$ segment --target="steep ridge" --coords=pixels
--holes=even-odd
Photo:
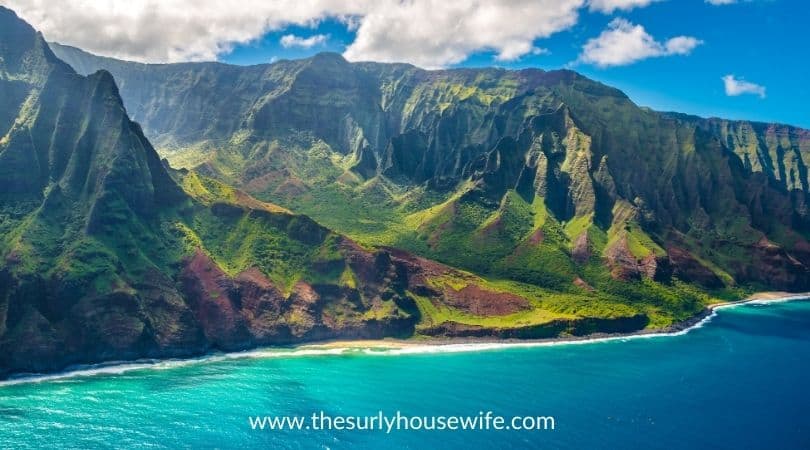
[[[796,127],[694,117],[639,108],[619,91],[568,71],[473,69],[427,71],[403,64],[349,63],[336,54],[241,68],[219,64],[140,65],[98,58],[76,49],[58,46],[56,51],[68,62],[87,68],[109,68],[121,83],[124,101],[145,119],[146,133],[165,145],[159,149],[174,164],[192,167],[241,187],[255,195],[305,213],[363,242],[398,246],[478,272],[565,290],[574,282],[605,289],[616,287],[604,275],[616,280],[688,281],[709,289],[738,287],[804,290],[810,285],[807,200],[810,133]],[[196,103],[203,93],[217,104],[237,97],[239,102],[213,114],[208,131],[224,120],[237,126],[195,137],[181,120],[189,113],[181,101]],[[239,81],[225,84],[225,73]],[[184,80],[167,85],[165,79]]]
[[[394,248],[365,246],[275,204],[262,201],[203,174],[227,177],[222,169],[250,166],[251,156],[266,150],[269,162],[276,149],[257,147],[244,154],[218,150],[207,155],[217,157],[194,171],[169,169],[126,111],[114,79],[105,69],[81,77],[54,55],[41,36],[6,8],[0,8],[0,209],[0,377],[19,372],[57,370],[71,364],[149,357],[184,356],[215,350],[237,350],[260,345],[292,343],[322,339],[425,335],[434,336],[546,337],[607,331],[624,332],[663,326],[696,314],[712,299],[694,290],[667,304],[654,301],[628,302],[621,292],[596,291],[581,280],[574,291],[565,292],[507,279],[483,278]],[[354,155],[369,151],[366,137],[358,138],[356,123],[316,125],[308,114],[278,115],[278,105],[289,105],[329,80],[308,61],[294,62],[298,75],[276,77],[277,93],[263,95],[250,118],[238,118],[237,129],[252,120],[270,136],[291,128],[289,121],[308,121],[315,129],[289,141],[309,143],[316,134],[338,146],[343,142],[363,143],[345,155],[352,168]],[[324,116],[340,105],[348,115],[355,101],[373,101],[359,92],[369,79],[362,73],[335,83],[351,97],[312,97],[308,109]],[[228,127],[192,116],[185,123],[176,116],[172,126],[189,126],[189,136],[230,132]],[[291,168],[317,170],[323,148],[307,148],[315,157]],[[318,64],[344,71],[346,61],[326,54]],[[385,116],[378,112],[358,118],[366,127]],[[289,157],[273,163],[292,162],[303,153],[282,152]],[[260,142],[237,131],[232,139]]]
[[[42,37],[8,10],[0,8],[0,33],[3,93],[3,112],[15,112],[0,143],[2,234],[0,274],[0,374],[58,369],[68,364],[137,357],[197,354],[210,349],[239,349],[261,344],[333,337],[374,337],[412,333],[416,317],[396,306],[406,297],[389,278],[400,276],[384,253],[369,253],[307,219],[186,173],[177,174],[188,194],[172,178],[137,125],[128,119],[111,74],[101,70],[87,77],[79,76],[52,54]],[[338,281],[343,272],[356,274],[351,288]]]
[[[392,248],[364,246],[284,208],[260,200],[195,171],[168,169],[137,124],[129,119],[114,79],[104,69],[82,77],[55,56],[40,35],[8,9],[0,7],[0,187],[0,377],[19,372],[58,370],[72,364],[150,357],[187,356],[213,350],[237,350],[259,345],[283,344],[322,339],[425,335],[539,337],[607,331],[630,331],[663,324],[653,320],[653,306],[626,304],[618,295],[584,290],[567,294],[509,280],[487,279]],[[288,126],[288,121],[309,121],[308,115],[280,116],[269,105],[289,103],[323,82],[307,62],[296,62],[301,72],[276,94],[265,97],[251,119],[274,131]],[[687,317],[700,310],[708,299],[694,293],[660,314],[669,321]],[[337,144],[343,140],[342,128],[327,124],[313,132]],[[310,107],[324,115],[341,100],[315,98]],[[360,78],[340,81],[340,88],[352,92],[367,82]],[[344,68],[346,62],[328,55],[325,63]],[[357,119],[366,124],[378,116]]]

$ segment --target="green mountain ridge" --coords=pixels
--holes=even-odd
[[[0,7],[0,218],[0,378],[16,373],[59,370],[69,365],[128,359],[189,356],[217,350],[239,350],[261,345],[286,344],[317,340],[423,336],[533,338],[608,332],[630,332],[649,327],[661,327],[692,316],[714,299],[690,286],[649,284],[659,295],[628,302],[621,293],[593,289],[582,279],[561,289],[492,274],[463,271],[396,248],[359,243],[308,218],[215,180],[241,177],[238,169],[261,169],[246,158],[273,151],[262,147],[246,154],[209,148],[200,154],[214,157],[193,171],[172,169],[160,158],[140,126],[129,118],[130,100],[124,100],[113,76],[104,69],[82,76],[54,55],[44,38],[10,10]],[[286,154],[288,159],[266,161],[273,164],[290,163],[289,176],[282,177],[288,193],[295,192],[295,175],[303,183],[318,180],[318,171],[357,167],[352,155],[336,158],[321,145]],[[352,170],[340,170],[340,176],[367,199],[399,190],[420,200],[448,196],[425,189],[403,189],[382,176],[366,182]],[[312,121],[308,114],[286,117],[273,112],[275,105],[296,100],[280,93],[254,114],[251,122],[276,129],[291,119]],[[542,203],[523,204],[520,196],[509,194],[516,202],[503,202],[504,230],[510,230],[513,215],[519,228],[528,213],[538,224]],[[278,81],[302,96],[313,88],[298,78]],[[342,143],[341,128],[327,123],[316,132]],[[346,99],[313,99],[322,113]],[[192,115],[175,125],[199,127],[204,116]],[[312,133],[289,137],[289,142],[310,143]],[[322,82],[306,63],[296,63],[313,78],[308,83]],[[467,200],[477,188],[442,201]],[[211,127],[211,137],[233,128],[217,125]],[[325,64],[346,63],[327,54]],[[309,154],[312,158],[296,163],[294,157]]]
[[[55,46],[63,60],[86,69],[108,68],[120,84],[124,102],[172,164],[191,168],[244,189],[258,197],[301,212],[365,244],[396,246],[485,275],[522,281],[565,291],[576,279],[595,286],[608,274],[615,280],[687,281],[711,289],[728,288],[806,290],[810,281],[807,202],[810,132],[790,126],[703,118],[639,108],[623,93],[569,71],[466,69],[428,71],[404,64],[349,63],[337,54],[321,54],[308,59],[245,67],[214,63],[145,65],[94,57],[77,49]]]
[[[639,108],[621,92],[570,71],[467,69],[428,71],[404,64],[350,63],[335,53],[247,68],[216,63],[148,65],[97,57],[73,48],[49,44],[8,9],[0,8],[0,281],[0,377],[19,372],[58,370],[70,364],[180,355],[327,339],[433,337],[541,338],[669,328],[700,314],[707,305],[760,289],[806,290],[810,283],[806,169],[810,132],[789,126],[702,118]]]

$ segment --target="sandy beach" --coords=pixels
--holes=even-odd
[[[299,349],[319,350],[336,349],[413,349],[428,346],[455,346],[469,344],[501,344],[505,345],[536,344],[549,344],[569,342],[584,342],[628,338],[635,336],[649,337],[662,335],[681,334],[700,326],[709,320],[715,313],[719,309],[754,303],[758,304],[806,299],[810,299],[810,292],[796,293],[777,291],[764,291],[755,293],[743,299],[736,301],[715,303],[707,306],[705,310],[699,314],[686,320],[661,329],[646,329],[631,333],[596,333],[585,336],[564,336],[546,339],[504,339],[482,338],[431,338],[397,339],[389,338],[378,340],[341,340],[304,344],[295,347]]]
[[[780,300],[792,298],[803,298],[810,297],[810,292],[798,293],[794,293],[779,291],[767,291],[753,294],[745,299],[741,300],[741,302],[748,302],[764,300]]]
[[[204,362],[231,359],[321,356],[360,352],[371,355],[396,355],[426,353],[450,353],[493,350],[511,347],[529,347],[582,344],[611,341],[681,335],[706,324],[715,316],[718,309],[734,307],[746,304],[761,304],[810,299],[810,293],[769,292],[758,292],[738,301],[712,304],[699,314],[687,320],[663,329],[646,329],[632,333],[597,333],[584,336],[567,336],[545,339],[444,338],[422,338],[400,339],[388,338],[377,340],[341,340],[307,343],[289,347],[264,347],[232,353],[215,353],[180,359],[150,359],[131,361],[112,361],[98,364],[74,366],[64,371],[47,374],[22,374],[0,381],[0,386],[101,374],[121,374],[129,371],[148,368],[159,369],[189,365]]]

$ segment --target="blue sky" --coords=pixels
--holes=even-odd
[[[536,67],[548,70],[569,67],[589,77],[622,89],[638,104],[661,110],[676,111],[708,116],[787,123],[810,128],[810,4],[797,0],[752,1],[720,6],[706,3],[702,0],[672,0],[653,3],[647,7],[607,14],[583,11],[576,26],[535,41],[535,45],[549,52],[537,55],[529,54],[515,61],[497,61],[493,51],[477,51],[461,62],[448,67],[477,67],[494,65],[510,68]],[[693,36],[703,42],[686,55],[653,57],[624,65],[605,67],[576,62],[586,42],[598,36],[617,16],[642,27],[659,42],[680,35]],[[236,64],[253,64],[271,61],[277,58],[300,58],[322,51],[344,52],[356,35],[338,20],[324,20],[313,27],[295,26],[268,33],[254,42],[236,46],[233,51],[218,57],[221,61]],[[755,94],[727,95],[722,78],[728,74],[766,88],[765,98]],[[310,47],[285,47],[280,44],[281,37],[290,34],[301,37],[328,35],[326,42]]]
[[[142,62],[166,62],[216,60],[236,64],[268,63],[280,58],[301,58],[323,51],[341,52],[348,60],[402,61],[429,68],[498,66],[510,68],[536,67],[549,70],[567,67],[625,91],[636,103],[654,108],[702,115],[786,123],[810,128],[810,37],[810,4],[805,0],[241,0],[233,3],[210,0],[107,0],[103,1],[63,0],[57,9],[40,0],[0,0],[45,34],[46,39],[76,46],[97,54]]]

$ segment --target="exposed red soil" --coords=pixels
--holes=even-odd
[[[282,184],[292,178],[288,170],[283,169],[281,170],[269,170],[259,175],[249,179],[244,185],[244,188],[251,192],[260,192],[265,191],[272,186],[276,186]]]
[[[671,245],[666,248],[675,275],[679,278],[685,281],[698,283],[706,287],[720,287],[724,283],[711,270],[703,265],[686,250],[676,246]]]
[[[626,280],[638,279],[641,277],[656,278],[660,275],[659,272],[664,272],[669,273],[668,269],[669,265],[665,257],[658,258],[653,252],[641,259],[637,258],[630,252],[626,236],[622,236],[616,243],[607,250],[605,256],[611,270],[611,274],[615,279]]]
[[[181,275],[185,291],[189,293],[194,302],[192,309],[207,338],[215,342],[234,338],[233,334],[242,320],[241,316],[235,307],[228,294],[232,289],[231,280],[208,255],[198,249],[188,262]]]
[[[589,260],[591,256],[591,252],[590,243],[587,233],[583,231],[576,239],[573,246],[572,253],[572,259],[578,264],[586,264]]]
[[[451,288],[444,289],[444,296],[447,303],[451,306],[462,311],[475,315],[482,316],[506,315],[529,309],[531,304],[524,298],[510,293],[498,292],[487,290],[476,284],[470,284],[459,290]]]
[[[528,242],[533,245],[537,245],[541,244],[544,240],[544,232],[539,227],[538,229],[534,231],[530,237],[529,236]]]
[[[584,280],[579,277],[577,277],[573,282],[574,285],[583,289],[592,293],[595,289],[589,284]]]
[[[290,197],[303,195],[309,190],[304,183],[299,180],[288,180],[278,186],[273,192],[277,195],[282,195]]]
[[[236,190],[236,199],[237,203],[248,208],[268,211],[269,212],[279,212],[292,214],[289,210],[273,203],[260,201],[246,193],[240,190]]]

